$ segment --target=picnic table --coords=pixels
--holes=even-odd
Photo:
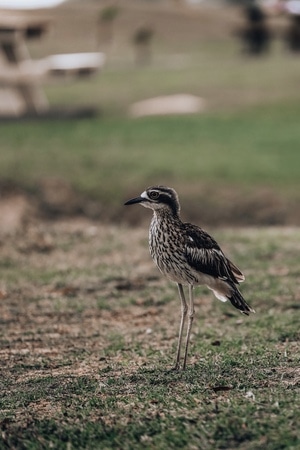
[[[19,117],[23,115],[38,115],[45,114],[49,109],[49,103],[42,86],[52,80],[60,80],[87,76],[97,72],[102,68],[105,62],[105,54],[97,52],[61,54],[48,56],[38,60],[33,60],[30,55],[27,44],[29,39],[41,39],[47,31],[51,23],[52,19],[47,13],[29,14],[24,9],[35,9],[37,6],[39,10],[46,5],[53,6],[65,0],[26,0],[23,4],[22,10],[17,8],[22,4],[22,0],[0,0],[0,116],[12,116]],[[4,5],[6,9],[1,9]]]

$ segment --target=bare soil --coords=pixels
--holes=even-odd
[[[75,191],[69,183],[59,178],[43,179],[35,192],[29,192],[14,183],[1,183],[0,190],[0,207],[2,213],[0,219],[0,234],[9,234],[14,233],[21,229],[24,225],[41,220],[62,220],[66,218],[84,218],[98,221],[102,223],[122,223],[134,226],[143,224],[149,220],[149,215],[141,208],[125,208],[121,202],[119,206],[103,203],[99,200],[88,198]],[[192,184],[181,189],[182,204],[184,204],[183,214],[184,220],[195,222],[202,226],[272,226],[277,225],[300,226],[300,213],[297,196],[281,196],[276,190],[269,187],[261,187],[246,191],[242,189],[238,190],[233,186],[222,187],[205,185],[200,186],[198,182],[195,188]],[[127,200],[126,193],[123,200]]]

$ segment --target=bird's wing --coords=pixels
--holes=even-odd
[[[228,259],[227,260],[227,261],[229,265],[231,270],[238,282],[239,283],[245,281],[245,277],[244,275],[238,267]]]
[[[196,270],[211,276],[232,282],[236,284],[244,280],[245,278],[241,271],[227,258],[215,240],[210,235],[200,228],[191,224],[185,224],[184,233],[186,256],[188,263]]]

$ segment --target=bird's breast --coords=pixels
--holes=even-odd
[[[191,283],[192,285],[196,280],[196,279],[186,260],[185,244],[180,228],[170,221],[159,221],[154,217],[151,223],[149,233],[149,247],[151,256],[159,269],[166,277],[175,282],[185,284]]]

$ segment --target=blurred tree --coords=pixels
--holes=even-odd
[[[244,44],[244,51],[249,54],[256,55],[262,54],[268,51],[270,43],[271,35],[266,22],[266,16],[263,10],[259,4],[254,0],[243,1],[243,12],[246,22],[244,27],[239,34]]]
[[[289,49],[293,52],[300,52],[300,15],[296,14],[290,14],[289,18],[290,20],[290,24],[287,31],[286,36],[286,41]]]
[[[103,8],[100,12],[98,17],[97,30],[97,43],[99,49],[103,45],[108,46],[112,43],[114,35],[114,23],[120,11],[118,6],[114,5],[110,5]]]
[[[153,28],[147,25],[144,25],[137,28],[133,36],[133,41],[135,49],[136,59],[136,63],[145,65],[150,63],[152,55],[151,52],[151,43],[154,32]]]
[[[241,5],[248,3],[249,0],[225,0],[225,2],[233,4],[239,5],[243,6]]]

